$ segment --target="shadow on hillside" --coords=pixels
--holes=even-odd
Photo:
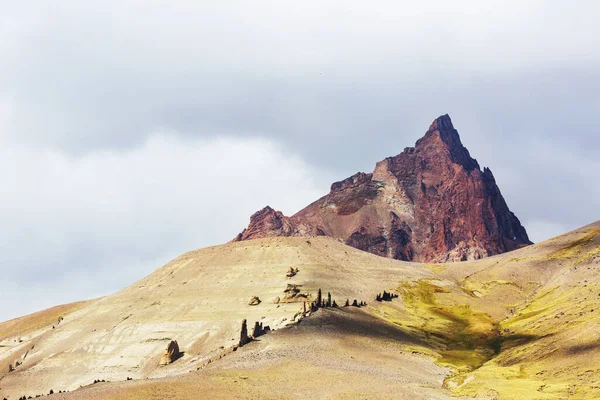
[[[505,351],[515,347],[525,345],[530,343],[544,338],[553,336],[554,334],[539,335],[527,334],[518,334],[515,333],[511,334],[502,336],[491,342],[491,345],[497,355],[502,351]]]
[[[499,331],[464,333],[469,330],[467,325],[460,328],[439,330],[420,329],[415,331],[415,327],[404,327],[400,324],[387,321],[358,308],[350,306],[346,307],[321,309],[307,318],[301,320],[299,324],[290,325],[285,329],[291,334],[308,334],[324,335],[332,339],[348,337],[389,341],[403,344],[419,346],[439,354],[439,361],[445,364],[467,367],[471,370],[475,370],[488,361],[496,357],[503,352],[516,347],[529,344],[552,335],[519,334],[507,332],[501,335]],[[600,343],[592,345],[580,346],[569,350],[573,352],[584,352],[596,347],[600,348]],[[510,365],[520,362],[520,357],[504,360],[503,365]]]
[[[350,306],[346,307],[321,309],[308,318],[303,319],[298,329],[305,330],[317,330],[321,333],[328,334],[350,335],[360,337],[387,340],[418,345],[427,346],[427,343],[422,339],[411,333],[404,330],[399,326],[362,311],[356,307]]]
[[[568,347],[563,350],[565,354],[570,355],[579,355],[587,353],[595,350],[599,350],[600,348],[600,341],[596,341],[596,342],[578,345]]]

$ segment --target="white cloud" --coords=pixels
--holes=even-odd
[[[0,180],[3,184],[0,212],[0,251],[1,257],[0,272],[3,277],[3,306],[0,310],[0,320],[54,304],[105,294],[130,284],[182,252],[231,240],[247,224],[250,214],[267,204],[291,214],[325,193],[330,179],[319,175],[295,155],[286,153],[269,140],[219,138],[210,140],[184,139],[165,133],[152,135],[142,147],[122,152],[95,152],[82,157],[72,157],[56,151],[3,146],[0,150]]]

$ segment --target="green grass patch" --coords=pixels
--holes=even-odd
[[[461,372],[467,372],[476,369],[496,354],[496,343],[500,335],[498,325],[486,314],[474,311],[469,305],[457,305],[447,306],[438,304],[435,298],[436,294],[451,292],[446,288],[437,284],[435,280],[427,279],[403,284],[399,289],[406,306],[406,311],[410,314],[413,325],[420,331],[421,335],[432,348],[439,354],[438,363],[455,368]]]
[[[600,229],[590,231],[582,237],[576,240],[556,251],[548,257],[549,260],[562,261],[572,259],[576,259],[577,263],[589,262],[595,256],[599,254],[599,249],[597,247],[588,252],[582,252],[583,248],[592,241],[593,238],[600,234]]]

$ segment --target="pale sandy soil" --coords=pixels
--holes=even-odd
[[[271,333],[198,371],[183,376],[154,381],[138,381],[115,384],[101,384],[64,396],[65,399],[77,398],[100,399],[196,399],[199,393],[210,393],[210,398],[318,399],[451,399],[450,392],[442,388],[443,379],[449,371],[436,365],[429,359],[403,350],[403,344],[415,341],[397,327],[354,307],[329,310],[320,310],[315,315],[305,319],[299,324]]]
[[[340,305],[347,299],[371,299],[375,292],[396,286],[398,277],[425,277],[432,273],[409,264],[383,258],[353,249],[329,238],[276,238],[216,246],[184,254],[140,281],[121,291],[64,316],[64,320],[53,330],[51,326],[27,333],[19,332],[23,342],[17,343],[10,336],[0,344],[0,359],[11,363],[20,358],[24,362],[13,372],[0,375],[0,395],[9,397],[47,393],[51,390],[74,390],[98,380],[123,381],[128,378],[141,379],[170,376],[192,371],[237,343],[242,319],[247,319],[250,327],[258,320],[274,329],[286,326],[302,308],[302,303],[272,303],[276,297],[283,298],[287,284],[301,285],[300,290],[314,300],[319,287],[331,294]],[[166,367],[157,366],[161,353],[171,339],[177,340],[184,355],[178,362]],[[285,276],[290,266],[298,268],[300,273],[290,279]],[[247,303],[252,296],[258,296],[262,301],[257,307]]]

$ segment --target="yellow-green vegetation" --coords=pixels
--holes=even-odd
[[[580,264],[590,262],[595,256],[600,255],[600,246],[595,246],[590,249],[585,249],[588,251],[581,251],[598,235],[600,235],[600,229],[593,229],[580,238],[559,249],[549,256],[549,260],[560,261],[574,259],[577,264]]]
[[[388,307],[383,310],[386,318],[396,323],[412,335],[418,337],[425,348],[420,350],[426,354],[437,354],[439,364],[455,367],[460,372],[468,372],[477,368],[496,354],[500,336],[498,327],[487,314],[475,311],[468,305],[444,305],[439,303],[436,298],[436,294],[450,293],[450,289],[439,285],[440,281],[433,279],[423,279],[415,282],[405,283],[400,286],[399,290],[405,303],[405,312],[409,315],[404,315],[396,310]]]
[[[600,395],[600,368],[596,368],[591,360],[596,359],[600,353],[600,346],[597,329],[600,318],[600,313],[596,312],[598,294],[600,287],[596,285],[573,284],[565,287],[555,287],[539,294],[528,302],[511,317],[500,323],[505,337],[514,340],[505,340],[497,356],[472,373],[470,382],[456,390],[457,394],[474,396],[486,391],[495,393],[501,398],[563,399],[597,399]]]
[[[465,278],[466,279],[461,280],[459,288],[472,297],[481,297],[489,293],[500,286],[511,286],[519,291],[521,290],[521,286],[515,282],[511,281],[503,280],[479,281],[474,280]]]
[[[431,271],[435,274],[439,274],[443,272],[447,269],[447,266],[446,266],[442,264],[428,264],[423,267]]]
[[[495,320],[481,310],[486,309],[485,295],[491,287],[507,286],[519,288],[516,283],[504,280],[476,282],[465,279],[458,281],[428,278],[401,284],[399,291],[404,302],[403,310],[382,304],[379,310],[385,318],[396,324],[419,340],[405,349],[434,357],[439,365],[452,367],[454,371],[444,384],[457,395],[501,399],[600,399],[600,365],[596,369],[591,361],[600,355],[600,333],[597,328],[600,324],[600,286],[586,281],[551,287],[540,287],[539,292],[533,291],[524,303],[516,306],[508,318]],[[484,296],[472,296],[474,286]],[[471,298],[471,305],[465,305],[463,300]]]
[[[559,287],[555,287],[549,290],[548,290],[539,296],[534,298],[529,302],[525,304],[525,306],[517,311],[514,316],[502,322],[502,326],[505,328],[512,327],[520,321],[525,321],[542,313],[550,309],[550,305],[545,305],[544,300],[545,299],[553,294]]]

